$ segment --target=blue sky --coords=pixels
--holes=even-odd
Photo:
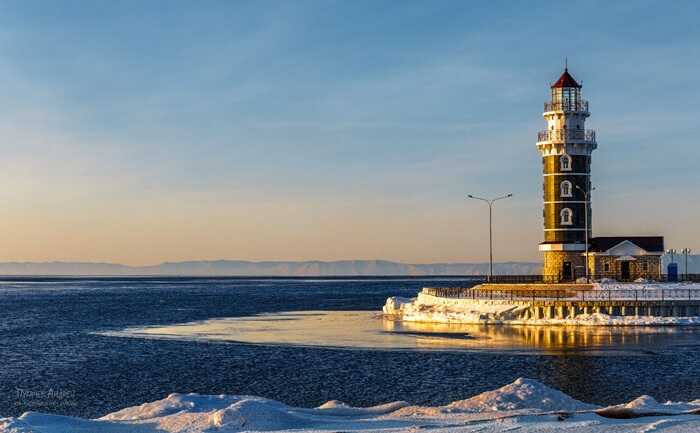
[[[377,1],[204,1],[74,1],[0,2],[0,144],[6,169],[0,174],[4,219],[2,260],[106,260],[138,264],[199,258],[302,259],[382,258],[413,262],[486,260],[486,211],[480,203],[464,201],[465,193],[487,195],[514,192],[514,198],[497,206],[496,258],[502,260],[537,260],[542,231],[540,157],[535,147],[536,132],[544,127],[542,105],[567,56],[571,72],[582,82],[593,113],[586,126],[598,130],[598,146],[593,161],[595,234],[663,234],[669,246],[700,248],[698,117],[700,113],[698,4],[694,2],[582,2],[577,4],[545,2]]]

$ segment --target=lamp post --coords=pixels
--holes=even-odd
[[[691,252],[691,249],[687,248],[685,248],[681,251],[684,255],[684,261],[685,261],[684,265],[685,281],[688,281],[688,256]]]
[[[578,185],[575,185],[575,188],[582,192],[584,196],[585,206],[584,216],[585,222],[585,271],[586,283],[590,283],[589,276],[589,258],[588,260],[589,252],[589,228],[588,223],[589,201],[589,195],[591,191],[595,190],[595,187],[590,188],[590,191],[586,191]]]
[[[671,260],[670,263],[675,263],[675,259],[674,257],[677,252],[677,250],[675,249],[669,249],[665,252],[671,256]]]
[[[491,282],[493,275],[493,254],[492,231],[492,210],[494,202],[504,199],[512,197],[514,195],[511,193],[505,195],[490,199],[483,198],[469,194],[467,196],[468,198],[482,201],[486,202],[489,206],[489,251],[490,249],[489,258],[489,274],[488,281]]]
[[[667,268],[668,269],[667,274],[667,281],[671,281],[670,269],[671,269],[670,265],[675,263],[675,257],[674,257],[677,252],[675,249],[667,249],[666,253],[670,255],[671,259],[671,260]],[[677,281],[677,265],[676,268],[676,276],[674,281]]]

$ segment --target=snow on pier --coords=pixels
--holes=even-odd
[[[535,284],[486,284],[468,288],[424,288],[415,299],[389,297],[383,309],[385,315],[399,320],[413,322],[458,323],[478,324],[485,323],[536,324],[591,325],[647,325],[700,324],[700,284],[687,284],[634,283],[628,284],[605,283],[559,285]]]

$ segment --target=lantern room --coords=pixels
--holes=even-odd
[[[567,67],[561,76],[551,87],[551,97],[552,111],[581,111],[584,104],[581,95],[581,86],[569,73]]]

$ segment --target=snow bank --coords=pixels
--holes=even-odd
[[[244,400],[253,399],[263,401],[271,405],[279,404],[276,402],[258,397],[241,396],[217,395],[182,394],[174,393],[161,400],[142,404],[142,405],[124,409],[107,415],[101,418],[103,420],[133,421],[150,419],[167,416],[175,413],[186,412],[194,413],[207,412],[229,406]]]
[[[550,388],[537,381],[520,377],[514,382],[496,390],[486,392],[466,400],[453,402],[446,407],[475,412],[491,412],[521,410],[550,411],[563,411],[572,412],[596,408],[596,406],[576,400],[560,391]]]
[[[565,432],[594,433],[612,431],[627,433],[652,430],[659,426],[667,433],[680,433],[700,431],[700,417],[694,414],[700,410],[700,401],[685,403],[659,403],[651,397],[643,396],[626,404],[600,409],[593,405],[576,400],[537,381],[521,378],[509,385],[440,407],[409,406],[403,401],[367,408],[356,408],[337,401],[331,401],[313,409],[291,407],[276,401],[253,396],[180,394],[172,394],[164,399],[121,410],[95,420],[28,412],[18,418],[0,418],[0,433],[211,433],[216,432],[295,431],[301,433],[341,431],[394,433],[412,431],[464,433],[477,431],[485,433],[505,431],[532,432]],[[608,416],[623,413],[632,414],[631,416]]]
[[[442,298],[423,293],[419,293],[417,297],[412,299],[393,297],[388,298],[383,308],[384,314],[389,317],[409,322],[462,323],[476,324],[481,323],[501,323],[514,320],[524,307],[503,301],[496,301],[450,298]]]
[[[573,412],[597,409],[597,406],[579,401],[557,390],[548,387],[537,381],[520,377],[515,382],[495,390],[488,391],[468,399],[453,402],[445,406],[433,408],[417,407],[408,407],[397,411],[396,415],[425,416],[433,416],[447,414],[467,413],[474,414],[483,413],[499,414],[515,412],[519,414],[534,414],[559,411]]]
[[[623,419],[656,416],[671,415],[700,414],[700,400],[696,400],[692,402],[671,402],[659,403],[652,396],[644,395],[628,403],[620,405],[612,406],[598,410],[596,413],[605,417]]]
[[[246,399],[238,402],[226,408],[216,411],[208,416],[212,426],[219,429],[234,430],[260,430],[265,431],[287,429],[291,428],[296,429],[311,427],[314,425],[313,421],[305,418],[287,410],[284,406],[258,400],[250,400]]]

